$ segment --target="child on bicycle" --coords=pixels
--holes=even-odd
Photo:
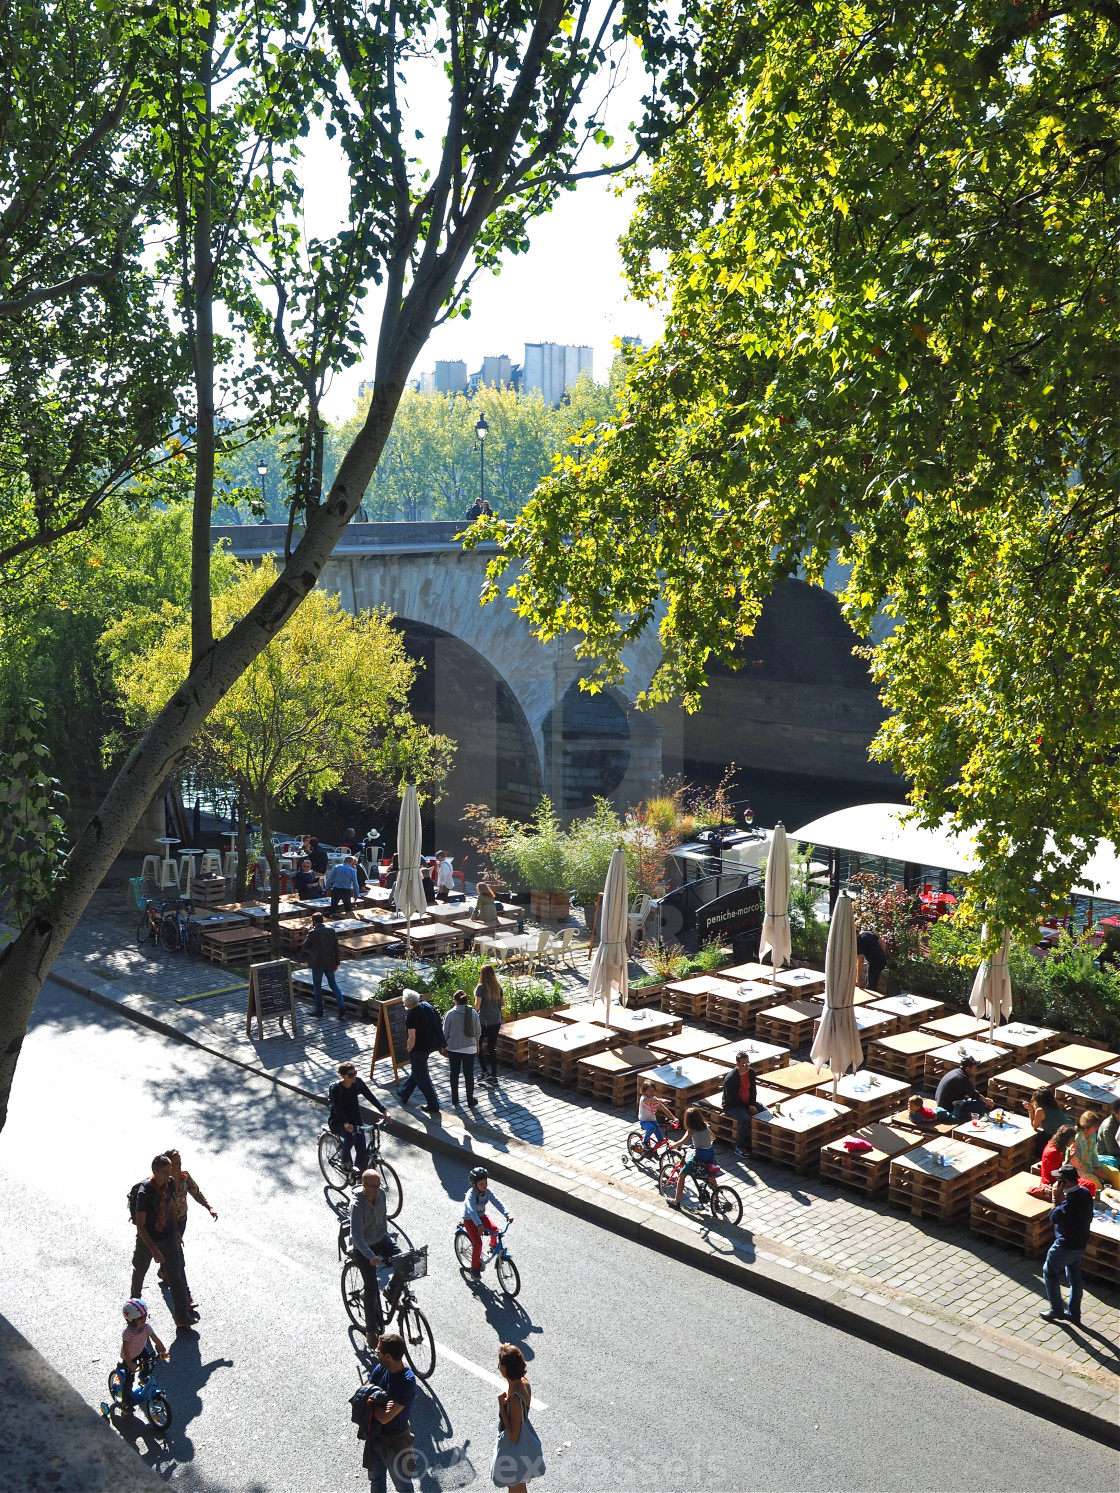
[[[656,1097],[652,1082],[647,1079],[642,1082],[638,1105],[638,1123],[644,1133],[645,1146],[648,1151],[665,1141],[665,1135],[658,1121],[662,1113],[668,1120],[673,1120],[673,1111],[664,1101]]]
[[[714,1139],[702,1110],[696,1106],[690,1106],[685,1113],[685,1139],[692,1144],[694,1155],[679,1168],[674,1198],[670,1202],[671,1207],[680,1209],[686,1176],[695,1175],[703,1168],[709,1169],[715,1166]]]
[[[150,1353],[153,1344],[161,1359],[167,1359],[168,1355],[164,1345],[150,1325],[146,1303],[141,1298],[130,1298],[122,1308],[125,1324],[122,1336],[121,1361],[124,1372],[121,1410],[131,1414],[134,1375],[141,1366],[144,1353]]]
[[[486,1229],[492,1250],[497,1242],[498,1229],[485,1213],[486,1206],[492,1206],[510,1223],[513,1218],[489,1189],[487,1170],[481,1166],[470,1170],[469,1177],[471,1185],[465,1198],[462,1217],[464,1226],[472,1244],[471,1276],[478,1278],[481,1269],[482,1230]]]

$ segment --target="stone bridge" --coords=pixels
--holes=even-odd
[[[417,718],[459,742],[457,761],[444,802],[437,811],[436,836],[459,841],[459,812],[465,804],[482,802],[504,814],[525,815],[546,791],[566,816],[586,810],[598,794],[621,806],[641,799],[661,774],[661,728],[656,719],[633,708],[633,699],[649,682],[661,655],[655,635],[627,652],[625,687],[590,695],[578,687],[588,668],[573,653],[574,636],[542,645],[503,599],[482,607],[479,598],[493,545],[465,553],[454,537],[464,526],[459,522],[351,523],[325,569],[320,583],[353,611],[381,606],[393,613],[411,656],[422,662],[411,702]],[[284,526],[256,524],[214,528],[213,542],[225,541],[235,556],[252,561],[283,554]]]

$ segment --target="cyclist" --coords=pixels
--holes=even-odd
[[[470,1187],[465,1198],[462,1217],[464,1225],[473,1247],[470,1271],[473,1278],[478,1278],[481,1266],[482,1236],[483,1228],[488,1233],[492,1250],[496,1244],[498,1231],[492,1221],[486,1217],[485,1209],[491,1205],[509,1222],[513,1222],[513,1217],[489,1189],[487,1169],[480,1166],[471,1170],[469,1174]]]
[[[644,1134],[646,1150],[651,1150],[665,1140],[665,1136],[658,1119],[663,1113],[668,1120],[673,1120],[673,1111],[670,1106],[656,1096],[652,1082],[649,1079],[642,1081],[638,1107],[638,1122]]]
[[[375,1347],[379,1333],[384,1329],[377,1270],[379,1265],[401,1253],[395,1243],[389,1239],[385,1199],[382,1192],[382,1180],[377,1170],[367,1170],[362,1173],[361,1184],[352,1194],[350,1213],[350,1258],[360,1269],[364,1288],[364,1308],[369,1346]]]
[[[140,1298],[134,1297],[127,1300],[122,1309],[125,1322],[122,1338],[121,1358],[124,1374],[121,1408],[124,1413],[132,1413],[133,1378],[141,1358],[153,1343],[161,1359],[168,1359],[167,1350],[150,1325],[146,1303]]]
[[[360,1173],[366,1169],[368,1153],[365,1137],[360,1128],[362,1123],[358,1099],[363,1098],[379,1112],[385,1125],[389,1126],[388,1112],[359,1077],[353,1063],[345,1061],[338,1065],[339,1082],[331,1086],[329,1093],[330,1107],[327,1128],[340,1139],[342,1165],[351,1170],[354,1165],[352,1148],[357,1150],[357,1168]]]
[[[685,1139],[692,1144],[694,1154],[679,1170],[674,1198],[670,1202],[671,1207],[680,1209],[686,1176],[695,1174],[702,1169],[712,1169],[715,1165],[714,1139],[702,1111],[697,1106],[691,1106],[686,1110],[684,1118],[686,1133]]]

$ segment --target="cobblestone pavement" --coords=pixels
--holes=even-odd
[[[1071,1371],[1096,1383],[1101,1394],[1113,1394],[1120,1358],[1113,1343],[1120,1295],[1097,1281],[1087,1281],[1081,1334],[1041,1320],[1041,1265],[961,1229],[921,1221],[818,1180],[759,1162],[741,1163],[728,1148],[719,1160],[745,1200],[742,1227],[750,1249],[776,1248],[778,1258],[819,1280],[843,1280],[851,1290],[957,1334],[964,1353],[990,1351],[1018,1361],[1025,1372],[1054,1378]],[[111,905],[93,907],[66,948],[65,958],[118,982],[122,998],[197,1039],[215,1041],[245,1063],[311,1091],[324,1092],[342,1058],[369,1059],[374,1029],[362,1023],[306,1022],[300,1039],[271,1034],[260,1040],[245,1035],[245,981],[221,969],[163,953],[146,955],[122,941],[123,920]],[[477,1110],[460,1109],[468,1129],[473,1121],[548,1150],[597,1185],[613,1186],[643,1206],[660,1207],[652,1172],[648,1178],[624,1156],[624,1141],[634,1119],[576,1092],[503,1069],[499,1089],[479,1085]],[[565,976],[570,1000],[579,1000],[586,981],[586,964]],[[437,1061],[432,1070],[438,1094],[451,1115],[445,1067]],[[375,1088],[391,1092],[391,1067],[385,1062],[377,1066]]]

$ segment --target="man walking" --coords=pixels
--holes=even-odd
[[[331,898],[330,912],[333,917],[341,901],[348,916],[353,910],[353,899],[360,895],[360,888],[356,868],[356,860],[352,857],[348,857],[332,867],[326,878],[325,887]]]
[[[399,1254],[399,1249],[388,1236],[387,1208],[380,1175],[374,1168],[362,1172],[361,1186],[352,1193],[350,1216],[350,1258],[360,1269],[364,1288],[364,1312],[369,1346],[374,1347],[384,1326],[377,1269],[381,1263]]]
[[[1093,1214],[1093,1196],[1089,1189],[1080,1185],[1076,1166],[1064,1165],[1059,1168],[1053,1188],[1054,1207],[1049,1214],[1055,1236],[1043,1263],[1043,1278],[1049,1301],[1049,1308],[1042,1311],[1041,1316],[1048,1321],[1068,1320],[1075,1325],[1080,1325],[1082,1294],[1082,1259],[1089,1240]],[[1064,1272],[1070,1288],[1068,1314],[1062,1304],[1061,1278]]]
[[[336,999],[339,1022],[345,1019],[344,998],[337,983],[336,974],[340,961],[339,941],[336,933],[325,925],[323,915],[317,911],[312,917],[312,928],[303,945],[301,951],[311,970],[313,987],[314,1015],[316,1019],[322,1019],[324,1015],[322,984],[325,977]]]
[[[183,1167],[179,1150],[170,1147],[165,1153],[171,1165],[171,1212],[179,1239],[184,1281],[191,1310],[197,1309],[185,1272],[185,1255],[181,1249],[188,1217],[188,1198],[193,1197],[198,1204],[207,1209],[213,1220],[217,1220],[218,1215],[208,1202],[195,1180]],[[168,1284],[165,1272],[161,1267],[159,1274],[160,1281]]]
[[[370,1473],[370,1486],[374,1493],[386,1493],[386,1471],[398,1493],[412,1493],[413,1485],[411,1478],[415,1468],[412,1435],[409,1428],[409,1415],[416,1391],[415,1377],[404,1361],[405,1343],[398,1334],[381,1335],[376,1347],[377,1363],[370,1373],[370,1384],[383,1391],[390,1397],[386,1402],[373,1410],[363,1452],[363,1465]]]
[[[133,1258],[131,1298],[141,1297],[148,1268],[153,1261],[161,1267],[172,1298],[175,1325],[181,1329],[190,1329],[199,1316],[192,1311],[184,1276],[180,1237],[173,1214],[172,1166],[166,1154],[153,1158],[151,1178],[139,1186],[135,1193],[133,1214],[137,1235]]]
[[[440,1105],[429,1074],[428,1066],[430,1054],[444,1050],[444,1037],[442,1024],[435,1008],[414,990],[408,989],[403,992],[402,1003],[406,1011],[407,1050],[410,1060],[410,1074],[397,1094],[399,1101],[406,1107],[414,1089],[418,1087],[426,1102],[427,1112],[434,1117],[440,1115]]]

